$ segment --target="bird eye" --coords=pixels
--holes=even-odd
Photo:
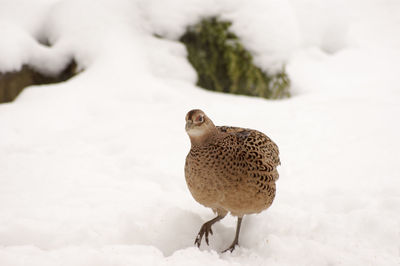
[[[204,119],[203,115],[199,115],[196,119],[195,121],[197,122],[201,122],[200,123],[204,121]]]

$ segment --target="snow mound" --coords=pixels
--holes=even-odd
[[[28,65],[40,72],[49,76],[53,76],[61,72],[71,60],[70,56],[62,50],[53,49],[45,46],[37,42],[35,39],[22,29],[15,25],[10,23],[0,22],[0,35],[2,36],[2,40],[0,44],[0,56],[1,60],[0,67],[0,72],[10,72],[19,71],[23,65]]]

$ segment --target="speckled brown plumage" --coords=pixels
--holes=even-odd
[[[208,245],[208,234],[212,233],[211,225],[225,216],[228,212],[239,218],[236,236],[234,242],[227,250],[233,250],[238,241],[241,220],[244,215],[258,213],[268,208],[274,200],[276,188],[275,183],[279,176],[276,168],[280,163],[278,146],[264,134],[256,130],[235,127],[215,126],[209,118],[200,110],[191,110],[186,117],[186,130],[191,140],[191,149],[186,159],[185,170],[185,175],[188,187],[194,199],[204,206],[211,208],[218,216],[214,219],[204,224],[197,237],[195,243],[199,246],[204,234]]]

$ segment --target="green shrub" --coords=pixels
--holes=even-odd
[[[188,59],[198,73],[198,80],[197,85],[206,89],[221,92],[262,97],[272,99],[282,98],[290,96],[289,89],[290,82],[284,70],[279,73],[273,75],[269,75],[253,64],[252,56],[243,46],[237,36],[228,30],[231,24],[230,22],[222,21],[215,17],[202,19],[198,24],[188,27],[186,32],[179,40],[186,45],[188,52]]]

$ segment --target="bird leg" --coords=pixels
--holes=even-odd
[[[194,244],[198,246],[196,247],[200,247],[201,241],[204,235],[205,235],[205,240],[208,246],[209,244],[208,235],[210,234],[212,235],[213,233],[211,227],[213,224],[222,219],[226,216],[225,215],[221,216],[222,215],[218,215],[218,216],[214,218],[203,224],[195,240]]]
[[[242,219],[242,217],[238,217],[236,232],[234,241],[232,243],[228,248],[223,251],[223,253],[227,251],[228,251],[232,252],[235,248],[236,245],[238,245],[239,236],[240,230]]]

